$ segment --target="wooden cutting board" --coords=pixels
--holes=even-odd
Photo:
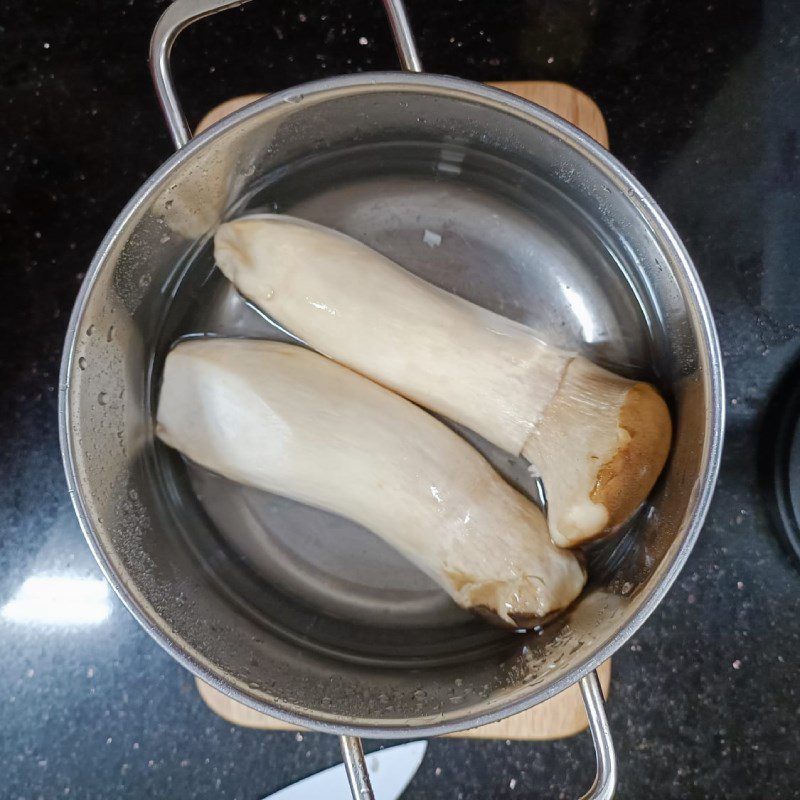
[[[566,84],[543,81],[508,81],[488,84],[519,96],[546,108],[562,117],[589,135],[605,147],[609,146],[607,128],[603,116],[595,102],[582,92]],[[229,114],[265,96],[258,94],[250,94],[231,99],[215,107],[204,116],[196,128],[196,134],[209,127]]]
[[[530,709],[497,722],[451,735],[463,738],[522,740],[548,740],[569,737],[582,731],[589,725],[578,685],[574,685],[558,695]],[[271,730],[296,731],[302,729],[297,726],[269,717],[242,704],[196,678],[199,694],[212,711],[230,723],[245,727]],[[608,697],[611,671],[611,660],[603,663],[598,671],[604,695]]]
[[[578,686],[574,685],[557,696],[526,711],[495,723],[459,733],[454,736],[474,738],[537,740],[557,739],[573,735],[585,729],[588,722]],[[609,147],[607,128],[598,106],[585,94],[565,84],[539,81],[517,81],[490,84],[551,110],[584,131],[605,147]],[[260,713],[228,697],[196,678],[197,687],[201,697],[214,712],[232,724],[253,728],[290,731],[298,728]],[[243,106],[260,99],[263,95],[247,95],[229,100],[212,109],[197,126],[198,133]],[[598,669],[604,695],[608,696],[611,671],[610,659]]]

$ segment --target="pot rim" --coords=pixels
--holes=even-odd
[[[194,675],[238,702],[281,720],[315,730],[343,735],[394,738],[442,735],[484,725],[531,708],[568,688],[609,658],[645,623],[673,584],[689,556],[706,517],[720,467],[725,414],[723,370],[719,343],[711,310],[695,267],[672,225],[650,195],[615,157],[575,126],[542,107],[497,88],[449,76],[403,72],[382,72],[334,77],[305,83],[263,98],[240,109],[204,131],[164,162],[142,185],[113,222],[93,258],[71,313],[61,363],[59,389],[59,440],[69,491],[83,534],[101,570],[125,606],[157,643]],[[489,105],[522,118],[564,140],[620,188],[625,189],[640,218],[653,229],[672,256],[688,299],[693,303],[700,328],[700,351],[703,380],[709,396],[699,489],[691,518],[674,553],[665,555],[662,575],[644,594],[639,606],[615,634],[555,681],[532,688],[523,696],[498,705],[488,712],[473,712],[445,722],[406,723],[394,726],[362,720],[342,724],[314,711],[302,714],[275,707],[249,695],[235,679],[221,677],[207,667],[193,650],[172,636],[165,625],[147,611],[118,574],[92,525],[77,474],[70,418],[69,386],[79,325],[89,295],[112,249],[133,217],[177,167],[242,122],[282,103],[321,97],[331,90],[365,91],[428,89]]]

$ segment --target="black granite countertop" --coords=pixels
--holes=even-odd
[[[705,284],[719,327],[727,374],[727,441],[721,478],[707,523],[682,576],[647,624],[616,657],[609,712],[620,764],[620,798],[800,798],[798,767],[800,696],[795,682],[800,654],[800,578],[770,529],[758,488],[756,454],[762,412],[781,376],[800,356],[800,6],[790,0],[699,0],[692,2],[589,0],[412,3],[408,4],[427,69],[480,80],[543,79],[573,83],[596,100],[608,119],[612,148],[654,194],[685,240]],[[164,4],[145,0],[114,0],[77,6],[49,0],[14,3],[2,4],[0,240],[4,257],[0,298],[0,745],[2,798],[174,797],[255,800],[340,758],[333,737],[259,732],[232,727],[209,711],[196,695],[192,678],[148,637],[104,584],[78,528],[63,478],[57,439],[58,362],[69,311],[95,247],[130,194],[172,151],[150,85],[145,56],[151,29]],[[190,29],[175,48],[176,75],[191,121],[225,98],[349,71],[395,68],[395,58],[379,2],[258,2]],[[589,785],[593,770],[592,741],[587,734],[557,743],[434,741],[406,799],[575,797]],[[68,581],[84,604],[83,624],[62,624],[52,607],[42,616],[30,601],[42,576]]]

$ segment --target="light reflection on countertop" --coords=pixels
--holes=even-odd
[[[90,578],[61,575],[35,575],[26,579],[15,595],[0,608],[0,617],[10,622],[26,624],[59,625],[90,625],[105,621],[111,613],[109,584],[102,578]]]

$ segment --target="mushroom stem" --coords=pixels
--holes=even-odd
[[[528,458],[545,481],[551,537],[560,546],[572,546],[605,534],[626,520],[646,498],[665,463],[671,439],[671,418],[662,397],[648,384],[626,380],[570,352],[547,346],[528,328],[431,285],[365,245],[336,231],[294,217],[264,214],[222,224],[215,237],[215,257],[220,268],[243,295],[311,347],[416,402],[471,429],[506,451]]]
[[[486,613],[505,626],[529,627],[571,604],[586,582],[583,567],[574,555],[551,544],[543,514],[533,503],[503,481],[479,453],[442,423],[412,403],[348,369],[302,347],[267,341],[224,339],[209,339],[182,342],[167,356],[157,415],[157,437],[195,462],[233,480],[342,515],[373,531],[437,581],[461,607]]]

